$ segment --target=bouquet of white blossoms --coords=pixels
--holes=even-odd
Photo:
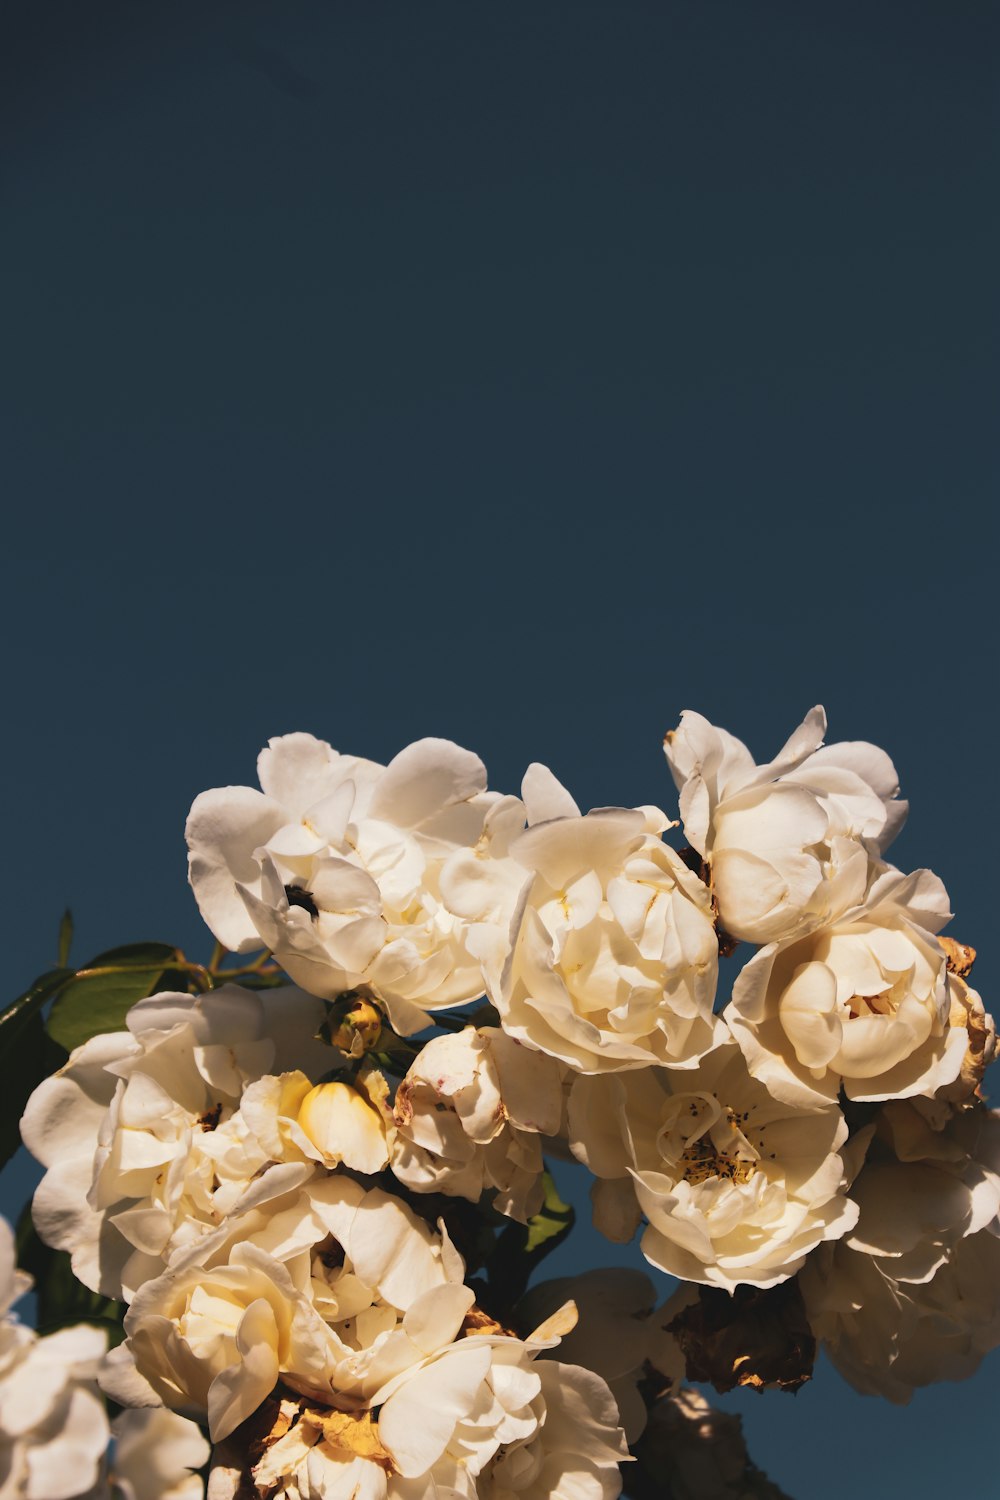
[[[1000,1128],[982,1100],[981,1079],[994,1051],[994,1025],[967,980],[972,949],[939,935],[949,900],[927,870],[903,874],[884,859],[907,809],[889,757],[866,742],[824,745],[825,715],[815,708],[771,762],[758,766],[740,740],[687,711],[664,747],[679,792],[680,825],[655,806],[581,810],[544,766],[529,766],[518,797],[490,791],[478,757],[450,742],[427,738],[404,749],[387,767],[334,750],[306,733],[273,739],[258,760],[260,788],[228,787],[202,793],[187,819],[190,881],[216,951],[206,966],[163,944],[133,944],[75,968],[68,963],[70,924],[64,919],[59,962],[1,1017],[5,1109],[23,1107],[20,1137],[47,1170],[17,1235],[0,1239],[3,1309],[35,1278],[39,1332],[25,1330],[8,1311],[0,1328],[0,1500],[609,1500],[630,1493],[676,1500],[779,1495],[749,1460],[736,1424],[684,1381],[794,1390],[809,1376],[818,1341],[857,1390],[905,1402],[913,1387],[969,1375],[1000,1336]],[[559,1198],[545,1158],[574,1158],[592,1173],[593,1223],[614,1245],[639,1242],[652,1269],[600,1269],[577,1277],[539,1280],[538,1262],[572,1230],[572,1210]],[[717,1003],[720,962],[737,954],[729,1003]],[[3,1154],[17,1146],[16,1116],[4,1120]]]

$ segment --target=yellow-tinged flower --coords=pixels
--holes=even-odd
[[[342,1165],[369,1174],[382,1170],[390,1159],[387,1132],[392,1130],[391,1117],[384,1103],[388,1088],[378,1069],[362,1068],[353,1083],[334,1081],[313,1085],[306,1075],[298,1071],[265,1077],[245,1091],[241,1113],[264,1150],[276,1161],[318,1161],[328,1168]]]
[[[376,1173],[388,1164],[385,1124],[377,1112],[360,1092],[345,1082],[328,1082],[313,1087],[305,1096],[299,1108],[298,1120],[302,1130],[329,1165],[345,1164],[361,1172]]]

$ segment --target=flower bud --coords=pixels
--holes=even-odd
[[[353,1057],[358,1057],[378,1047],[382,1035],[383,1015],[377,1004],[364,996],[350,990],[328,1006],[327,1018],[320,1031],[320,1038]]]

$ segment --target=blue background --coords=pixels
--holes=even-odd
[[[78,957],[148,936],[210,951],[184,880],[183,817],[200,788],[253,780],[254,755],[270,735],[303,728],[377,760],[429,732],[479,750],[497,788],[513,790],[530,759],[548,761],[584,805],[672,800],[659,740],[691,705],[770,754],[815,700],[827,705],[833,738],[871,738],[893,753],[914,808],[895,860],[934,867],[952,891],[956,935],[980,946],[979,988],[995,990],[996,692],[992,645],[997,364],[997,9],[987,3],[568,0],[494,5],[301,0],[151,4],[19,0],[2,8],[4,494],[5,966],[11,996],[53,960],[60,910],[73,905]],[[798,1500],[992,1489],[997,1354],[969,1384],[921,1393],[906,1411],[856,1396],[827,1368],[797,1397],[738,1397],[754,1458]],[[553,1270],[601,1261],[609,1248],[584,1235]],[[16,1212],[31,1175],[22,1162],[3,1176],[4,1208]]]

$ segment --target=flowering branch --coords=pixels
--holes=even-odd
[[[397,1500],[448,1493],[458,1500],[612,1500],[616,1497],[782,1496],[749,1461],[738,1427],[690,1384],[793,1391],[809,1378],[818,1345],[856,1389],[898,1401],[935,1379],[966,1377],[1000,1340],[1000,1126],[981,1087],[996,1046],[993,1022],[969,980],[975,950],[939,933],[950,918],[945,887],[930,871],[900,872],[885,855],[906,814],[890,758],[871,744],[824,744],[825,714],[814,708],[774,758],[759,766],[741,741],[689,711],[664,742],[687,845],[678,853],[663,836],[676,826],[656,805],[583,811],[547,767],[529,766],[518,797],[490,792],[479,758],[445,740],[422,740],[382,767],[300,734],[274,739],[260,757],[261,788],[225,787],[197,797],[187,823],[191,885],[216,946],[204,966],[169,944],[133,944],[70,967],[71,918],[60,924],[58,963],[0,1015],[7,1154],[20,1136],[47,1172],[14,1243],[0,1234],[1,1336],[14,1353],[0,1372],[0,1417],[12,1458],[11,1497],[40,1500],[27,1478],[48,1462],[62,1500],[134,1486],[129,1454],[153,1454],[168,1500],[200,1500],[207,1462],[210,1500]],[[570,1155],[589,1171],[594,1224],[612,1245],[638,1239],[650,1275],[609,1266],[570,1278],[539,1279],[544,1257],[573,1236],[574,1210],[559,1197],[550,1163]],[[42,1311],[37,1335],[8,1313],[31,1274]],[[753,950],[719,1005],[720,963],[739,943]],[[7,1387],[47,1392],[34,1427]],[[105,1397],[124,1407],[110,1449]],[[660,1300],[663,1272],[683,1285]]]

